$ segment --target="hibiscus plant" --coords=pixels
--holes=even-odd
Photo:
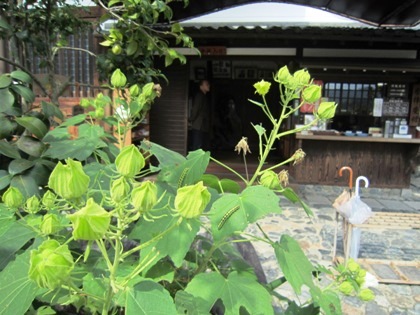
[[[306,155],[300,149],[284,162],[268,167],[265,162],[273,146],[281,137],[312,127],[307,125],[299,129],[280,131],[280,124],[302,106],[291,106],[293,100],[302,96],[302,102],[316,102],[321,96],[321,88],[313,83],[307,70],[300,70],[291,75],[285,66],[272,76],[280,91],[280,115],[273,117],[265,98],[273,83],[261,81],[253,85],[261,101],[250,100],[253,106],[259,106],[273,124],[270,131],[259,125],[253,126],[259,137],[259,164],[255,172],[246,178],[232,170],[239,180],[221,179],[205,172],[211,160],[223,165],[204,150],[191,151],[186,157],[146,140],[138,147],[132,144],[124,145],[124,136],[145,107],[150,105],[160,92],[152,83],[144,85],[142,89],[130,89],[123,71],[115,70],[110,81],[111,87],[119,97],[112,99],[100,94],[96,100],[85,100],[81,104],[94,110],[75,120],[85,119],[98,130],[102,128],[98,121],[107,120],[118,130],[119,145],[115,159],[89,159],[82,163],[75,159],[65,159],[58,162],[51,174],[42,196],[26,196],[15,187],[10,187],[2,196],[0,207],[0,314],[265,314],[275,314],[275,305],[286,305],[285,314],[341,314],[340,293],[357,295],[364,300],[373,299],[372,291],[362,287],[366,273],[354,261],[329,269],[316,265],[307,258],[296,240],[286,234],[277,240],[271,240],[263,230],[260,236],[247,233],[246,229],[267,215],[282,213],[280,195],[299,203],[308,215],[312,215],[309,208],[287,184],[287,173],[281,170],[283,165],[299,163]],[[268,283],[259,280],[252,264],[242,257],[236,244],[263,242],[270,244],[283,276]],[[302,303],[282,297],[275,289],[288,282],[298,297],[304,289],[309,291],[311,297]],[[313,123],[333,117],[336,104],[328,102],[319,104]],[[248,152],[247,139],[238,139],[236,150],[244,155]],[[318,280],[321,273],[328,276],[329,282],[323,287]],[[102,115],[108,105],[116,115],[109,117]],[[60,126],[51,131],[52,135],[64,132]],[[126,115],[117,115],[122,106]]]

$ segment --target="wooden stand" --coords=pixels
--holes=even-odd
[[[393,260],[392,261],[388,260],[372,259],[367,258],[365,259],[358,259],[358,262],[366,269],[374,275],[375,275],[379,282],[385,283],[404,284],[420,284],[420,262],[417,261],[413,262]],[[344,240],[344,262],[349,258],[351,239],[353,228],[370,229],[393,229],[397,230],[420,229],[420,214],[388,212],[374,212],[374,215],[362,224],[352,224],[344,220],[343,224],[345,225],[343,238]],[[377,270],[388,268],[388,275],[391,271],[394,275],[391,277],[383,277]],[[334,240],[333,257],[334,261],[340,261],[335,257],[336,249],[336,234]]]

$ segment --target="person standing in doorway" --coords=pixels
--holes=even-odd
[[[199,83],[199,89],[193,98],[191,114],[190,120],[191,124],[191,133],[190,150],[195,150],[199,149],[208,150],[209,146],[210,117],[210,106],[208,101],[207,94],[210,90],[210,84],[208,80],[201,80]]]

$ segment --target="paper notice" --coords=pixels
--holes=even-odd
[[[383,99],[381,98],[375,98],[374,101],[373,112],[373,116],[376,117],[381,117],[382,115]]]

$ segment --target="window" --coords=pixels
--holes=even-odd
[[[324,85],[324,97],[328,98],[331,101],[335,101],[338,105],[337,109],[339,114],[350,114],[348,115],[357,114],[362,115],[371,113],[373,109],[373,99],[376,97],[383,97],[386,84],[380,83],[337,83],[329,82]]]

